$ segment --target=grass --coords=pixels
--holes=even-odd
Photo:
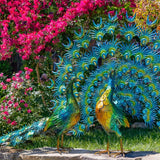
[[[123,137],[123,144],[124,150],[135,151],[151,151],[160,152],[160,131],[157,129],[121,129],[121,130]],[[107,141],[107,134],[101,129],[92,128],[88,133],[87,131],[85,135],[79,137],[73,136],[64,136],[64,146],[76,148],[82,148],[90,150],[101,149],[106,149]],[[31,139],[30,143],[24,143],[17,146],[16,147],[16,148],[27,149],[32,149],[46,146],[51,147],[56,147],[56,143],[57,141],[56,136],[49,136],[41,135]],[[114,134],[111,134],[109,138],[110,146],[110,150],[120,150],[119,138]]]

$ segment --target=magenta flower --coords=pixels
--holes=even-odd
[[[3,120],[6,120],[6,117],[3,117]]]
[[[2,88],[4,90],[8,89],[7,88],[7,85],[3,85]]]
[[[20,100],[20,103],[24,103],[25,101],[24,100]]]
[[[18,124],[17,123],[16,121],[12,121],[11,124],[12,125],[14,126]]]
[[[33,69],[29,68],[28,70],[29,72],[33,72]]]
[[[11,121],[9,118],[7,121],[8,124],[12,122]]]
[[[14,75],[12,78],[13,81],[16,81],[16,77]]]
[[[26,79],[30,79],[30,77],[28,74],[26,75],[25,76]]]
[[[29,109],[26,111],[29,113],[31,113],[31,110]]]
[[[3,113],[8,116],[9,115],[8,111],[4,111]]]
[[[17,101],[14,105],[14,109],[15,108],[19,105]]]
[[[23,105],[26,107],[28,107],[28,104],[26,103]]]
[[[6,81],[7,82],[11,82],[11,78],[7,78]]]
[[[8,102],[8,104],[12,104],[13,103],[10,99]]]
[[[115,13],[115,11],[110,11],[108,12],[112,17]]]
[[[0,77],[3,77],[3,73],[0,73]]]
[[[28,67],[24,67],[25,70],[27,71],[29,68]]]

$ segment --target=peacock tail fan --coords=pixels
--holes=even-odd
[[[65,89],[68,83],[71,79],[75,80],[73,87],[73,92],[81,109],[81,119],[71,132],[77,135],[81,135],[85,128],[92,126],[95,121],[95,107],[97,102],[109,84],[110,79],[112,80],[111,72],[115,71],[115,88],[112,100],[116,107],[115,107],[118,111],[115,113],[119,114],[120,110],[131,116],[139,119],[143,119],[146,125],[151,128],[155,125],[160,126],[159,117],[160,110],[159,105],[159,96],[160,80],[159,76],[160,70],[160,59],[159,55],[160,43],[160,34],[140,27],[134,24],[135,15],[132,17],[126,16],[128,22],[123,27],[119,25],[115,14],[112,18],[109,14],[109,21],[105,21],[101,18],[97,25],[93,20],[93,27],[89,30],[85,31],[81,26],[81,33],[75,32],[77,38],[68,44],[66,47],[66,53],[64,56],[64,61],[57,71],[57,82],[55,86],[57,94],[54,94],[54,101],[56,98],[57,105],[61,99],[66,97]],[[97,42],[91,47],[89,47],[91,40],[95,40]],[[113,37],[109,41],[104,38],[108,35]],[[117,34],[121,34],[122,39],[115,38]],[[123,121],[125,122],[124,126],[129,126],[124,117]],[[102,58],[102,64],[98,63],[100,58]],[[139,41],[136,40],[138,36]],[[68,45],[73,44],[72,46]]]

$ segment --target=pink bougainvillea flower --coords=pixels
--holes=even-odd
[[[15,74],[17,78],[18,77],[20,76],[20,75],[19,71],[18,73]]]
[[[31,113],[31,110],[29,109],[26,111],[29,113]]]
[[[27,71],[29,68],[28,67],[24,67],[25,70]]]
[[[19,105],[17,101],[14,105],[14,109],[15,108]]]
[[[5,110],[9,109],[8,108],[8,106],[5,106]]]
[[[30,79],[30,77],[28,74],[26,75],[25,76],[26,79]]]
[[[7,82],[11,82],[11,78],[7,78],[6,81]]]
[[[115,13],[115,11],[110,11],[108,12],[112,17]]]
[[[11,121],[9,118],[7,121],[8,124],[12,122]]]
[[[21,74],[23,72],[21,70],[17,73]]]
[[[3,85],[2,88],[4,90],[8,89],[7,88],[7,85]]]
[[[0,77],[3,77],[3,73],[0,73]]]
[[[28,104],[26,103],[23,105],[26,107],[28,107]]]
[[[29,72],[33,72],[33,69],[29,68],[28,70]]]
[[[12,125],[14,126],[18,124],[17,123],[16,121],[12,121],[11,124]]]
[[[3,117],[3,120],[6,120],[6,117]]]
[[[125,8],[123,8],[122,7],[121,12],[125,14],[126,12]]]
[[[14,75],[12,78],[13,81],[16,81],[16,77]]]
[[[6,84],[3,82],[0,83],[1,87],[2,86]]]
[[[13,103],[10,99],[8,102],[8,104],[12,104]]]
[[[18,109],[20,112],[21,108],[21,107],[19,107]]]
[[[8,116],[9,115],[8,111],[4,111],[3,113]]]
[[[24,103],[25,101],[24,100],[20,100],[20,103]]]

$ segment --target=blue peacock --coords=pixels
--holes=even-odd
[[[126,12],[126,24],[122,27],[117,20],[117,12],[114,16],[108,15],[105,20],[101,18],[97,24],[94,20],[92,29],[85,31],[82,26],[80,33],[75,32],[76,39],[72,41],[68,38],[68,44],[63,44],[66,49],[66,53],[63,57],[59,57],[60,61],[56,64],[58,69],[52,73],[57,77],[55,81],[51,80],[52,84],[49,88],[53,90],[53,113],[50,117],[41,119],[41,120],[23,128],[0,137],[0,143],[12,145],[14,146],[25,141],[34,135],[46,131],[51,128],[55,131],[58,136],[57,141],[57,149],[59,152],[59,140],[61,135],[62,141],[61,147],[63,147],[63,135],[68,132],[73,134],[79,136],[97,120],[102,126],[108,135],[113,131],[120,139],[121,152],[123,155],[122,135],[119,129],[121,126],[128,127],[130,126],[127,116],[143,120],[147,126],[151,128],[156,127],[160,128],[160,75],[160,59],[159,55],[160,49],[160,33],[136,26],[134,22],[136,15],[130,17]],[[149,26],[153,26],[156,21],[151,22],[148,17],[147,24]],[[109,149],[109,141],[107,144],[107,148],[104,152],[110,154]],[[95,40],[95,44],[90,47],[91,40]],[[120,34],[121,38],[116,38],[117,33]],[[100,58],[102,62],[100,66],[98,62]]]

